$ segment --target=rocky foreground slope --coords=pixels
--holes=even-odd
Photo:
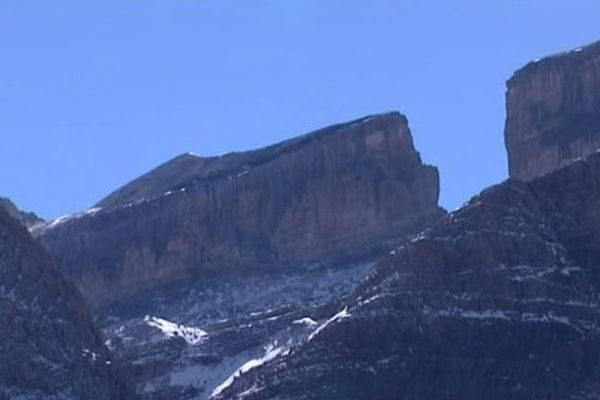
[[[600,148],[600,42],[572,51],[532,62],[514,74],[507,84],[507,116],[505,132],[505,139],[509,161],[509,173],[511,177],[527,180],[559,168],[578,158],[586,156]]]
[[[186,154],[173,160],[115,192],[86,213],[58,220],[35,232],[43,246],[54,256],[62,270],[77,283],[86,297],[96,306],[144,298],[168,286],[202,280],[211,276],[260,270],[276,271],[286,267],[293,270],[352,261],[381,251],[388,241],[419,230],[442,213],[437,205],[439,188],[437,168],[424,165],[414,147],[406,119],[398,113],[389,113],[331,127],[260,150],[209,158]]]
[[[4,209],[0,209],[0,399],[123,399],[128,398],[126,389],[117,380],[109,353],[77,289],[60,275],[46,254],[41,250],[18,220],[11,217]]]
[[[509,399],[600,399],[600,268],[600,153],[590,158],[528,183],[511,180],[487,190],[406,245],[400,247],[378,264],[376,274],[325,320],[316,325],[303,343],[291,348],[280,342],[272,345],[270,356],[229,382],[214,398],[225,399],[420,399],[502,400]]]

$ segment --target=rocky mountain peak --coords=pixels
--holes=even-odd
[[[179,190],[189,185],[197,184],[201,181],[208,181],[231,176],[235,176],[247,169],[257,167],[268,163],[288,153],[298,151],[307,146],[317,147],[331,140],[342,142],[350,140],[353,135],[365,135],[366,130],[371,131],[371,135],[378,135],[374,132],[397,130],[399,142],[407,150],[415,153],[406,117],[398,112],[390,112],[361,118],[351,122],[332,126],[300,136],[260,149],[242,152],[233,152],[219,156],[207,157],[202,157],[195,153],[189,152],[179,155],[115,191],[94,206],[100,208],[111,208],[135,203],[163,196],[166,193]],[[389,144],[373,136],[370,140],[370,146],[385,146]],[[377,139],[382,142],[376,144]]]
[[[437,169],[423,164],[414,146],[406,118],[398,113],[386,113],[332,126],[261,149],[206,158],[186,154],[176,158],[116,191],[98,204],[94,211],[60,221],[36,232],[41,243],[59,262],[62,269],[79,284],[84,294],[96,304],[155,289],[161,286],[213,274],[235,273],[256,269],[302,268],[364,257],[411,232],[418,231],[424,224],[443,213],[438,207],[439,181]]]
[[[22,211],[8,198],[0,197],[0,208],[4,209],[11,217],[16,219],[28,228],[32,228],[36,226],[44,224],[45,221],[32,212],[28,212]]]
[[[600,148],[600,42],[587,46],[532,62],[519,71],[508,81],[506,99],[507,115],[505,131],[505,140],[509,162],[509,173],[511,177],[527,180],[559,168],[581,157],[587,156]]]

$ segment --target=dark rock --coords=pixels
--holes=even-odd
[[[43,225],[45,221],[32,212],[27,212],[19,210],[15,204],[8,198],[0,197],[0,208],[2,208],[12,217],[20,221],[24,225],[28,228],[32,228]]]
[[[224,399],[437,399],[488,400],[519,399],[600,399],[600,285],[598,264],[600,245],[600,153],[528,183],[511,180],[485,191],[379,263],[377,274],[362,285],[334,317],[322,323],[304,343],[243,374],[217,397]]]
[[[35,232],[43,246],[56,258],[61,269],[78,284],[85,296],[97,306],[133,298],[141,299],[161,288],[202,280],[215,275],[238,274],[258,269],[270,271],[334,265],[380,254],[407,234],[417,231],[443,213],[437,206],[439,191],[437,168],[424,165],[415,149],[405,116],[391,112],[331,127],[259,150],[210,158],[185,155],[175,159],[113,193],[88,212],[55,222]]]
[[[505,138],[509,162],[509,173],[511,177],[527,180],[549,172],[567,164],[578,158],[587,156],[600,148],[600,42],[576,50],[533,62],[517,72],[508,82],[507,99],[507,115]]]
[[[80,294],[74,285],[66,281],[22,225],[0,208],[0,398],[23,399],[127,399],[127,390],[116,377],[110,354],[104,345]]]

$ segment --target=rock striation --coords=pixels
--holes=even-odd
[[[532,62],[514,74],[507,84],[506,104],[507,112],[505,139],[509,163],[509,176],[516,178],[526,180],[549,172],[596,151],[600,148],[600,42],[572,51]]]
[[[96,306],[119,303],[132,298],[142,299],[164,287],[188,283],[230,273],[237,274],[255,270],[303,269],[352,261],[381,252],[408,234],[416,232],[443,213],[438,206],[439,182],[437,169],[423,164],[414,146],[406,118],[398,113],[388,113],[330,127],[263,149],[208,158],[187,154],[170,161],[113,193],[87,212],[57,220],[34,232],[45,249],[55,257],[61,269],[78,284],[84,295]]]
[[[74,285],[66,281],[18,220],[13,218],[4,210],[0,209],[0,399],[128,399],[128,392],[116,377],[110,355],[85,305],[82,297]]]
[[[530,182],[511,180],[489,189],[474,198],[463,208],[450,214],[381,261],[374,276],[366,281],[347,301],[313,327],[310,335],[300,344],[267,354],[252,368],[232,379],[215,399],[418,399],[502,400],[507,399],[600,399],[600,274],[597,262],[600,250],[600,153],[594,155]]]

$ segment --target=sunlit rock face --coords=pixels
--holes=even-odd
[[[380,262],[375,275],[369,279],[345,302],[318,323],[302,343],[240,376],[214,398],[221,399],[417,399],[421,400],[590,399],[600,399],[600,269],[600,153],[530,182],[511,180],[489,189],[472,199],[464,208],[452,213]]]
[[[78,284],[84,294],[95,306],[118,302],[126,298],[143,298],[159,288],[202,280],[216,275],[245,273],[249,271],[313,268],[357,260],[385,250],[394,241],[418,230],[442,214],[437,205],[439,190],[438,169],[423,164],[415,148],[405,117],[397,113],[388,113],[326,128],[264,149],[209,158],[188,154],[176,158],[113,193],[88,212],[58,220],[34,232],[44,247],[55,257],[61,269]]]
[[[72,283],[66,281],[22,225],[20,220],[12,218],[4,209],[0,210],[0,399],[127,399],[128,393],[115,376],[113,361],[84,303],[83,298]]]
[[[508,153],[510,177],[526,180],[549,172],[596,151],[600,148],[600,42],[595,44],[533,62],[514,74],[507,84],[507,116],[505,132],[505,142]]]

